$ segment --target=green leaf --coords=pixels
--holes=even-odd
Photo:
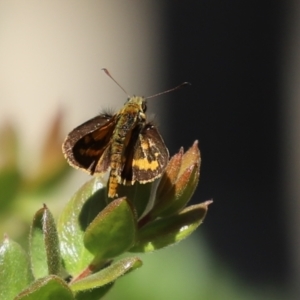
[[[6,236],[3,241],[0,245],[0,299],[13,299],[16,294],[17,294],[27,286],[34,280],[30,267],[29,258],[23,249],[15,242],[11,240]]]
[[[14,166],[10,167],[4,167],[6,168],[0,170],[0,196],[1,214],[6,212],[6,207],[7,207],[11,206],[16,199],[19,191],[19,186],[20,188],[22,178],[20,173],[18,169],[14,168],[16,167]]]
[[[114,257],[121,254],[131,247],[135,241],[136,229],[136,219],[132,209],[126,198],[121,198],[113,201],[102,211],[98,215],[87,228],[84,237],[84,243],[87,249],[96,256],[98,260],[101,260]]]
[[[95,177],[80,188],[66,205],[58,221],[57,225],[60,244],[61,255],[63,259],[66,270],[73,276],[75,276],[88,266],[94,256],[84,247],[83,240],[84,233],[89,224],[106,205],[106,190],[105,188],[106,184],[101,177]]]
[[[133,206],[137,216],[137,218],[139,218],[149,212],[153,205],[153,199],[150,197],[156,193],[152,193],[152,189],[156,189],[159,180],[155,181],[150,183],[145,184],[141,184],[137,182],[133,185],[129,186],[124,185],[120,185],[118,188],[118,195],[122,197],[126,197],[127,199],[132,205]]]
[[[92,289],[77,292],[74,299],[79,300],[87,300],[85,299],[92,300],[97,300],[103,297],[114,285],[114,283],[110,283],[112,284],[107,284],[107,285]]]
[[[142,263],[140,259],[135,257],[129,257],[131,258],[126,258],[119,261],[102,270],[87,277],[83,279],[70,284],[70,288],[74,291],[80,291],[97,288],[113,282],[118,278],[131,271],[135,269],[141,267]]]
[[[29,287],[25,290],[20,293],[14,300],[56,300],[60,299],[67,300],[75,300],[74,296],[72,292],[64,281],[60,278],[54,275],[51,275],[44,278],[40,279],[36,281]]]
[[[12,205],[18,194],[21,183],[22,177],[18,165],[18,138],[15,127],[11,123],[6,122],[0,129],[0,188],[0,201],[1,213],[5,213],[6,206],[8,207]]]
[[[147,252],[156,250],[178,242],[190,235],[203,221],[205,217],[208,207],[211,201],[206,201],[206,202],[195,205],[190,206],[183,210],[178,214],[173,216],[157,220],[147,224],[138,231],[137,241],[134,247],[129,250],[132,252]]]
[[[35,276],[37,278],[43,277],[50,274],[59,274],[61,267],[61,260],[59,248],[59,243],[56,228],[53,217],[46,205],[35,214],[31,228],[30,237],[30,249],[32,265],[32,269]]]
[[[18,137],[17,135],[15,126],[7,122],[0,129],[0,146],[1,144],[0,153],[0,169],[6,168],[8,167],[9,169],[14,168],[12,169],[17,169],[18,159],[18,149],[19,151],[18,142]]]
[[[67,165],[61,151],[62,136],[61,135],[63,119],[63,114],[61,110],[59,110],[54,117],[47,131],[44,132],[44,136],[45,140],[42,146],[39,164],[30,177],[24,178],[26,179],[23,183],[24,190],[28,193],[32,194],[36,197],[43,196],[48,193],[52,192],[66,175],[71,172],[71,168]]]

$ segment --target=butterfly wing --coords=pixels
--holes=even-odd
[[[169,155],[168,150],[165,145],[162,138],[156,128],[156,127],[151,124],[147,124],[141,129],[137,129],[132,132],[131,140],[127,146],[126,151],[124,167],[122,171],[121,178],[124,184],[130,185],[137,181],[141,183],[145,183],[150,182],[161,176],[169,160]]]
[[[111,116],[106,114],[101,114],[77,127],[69,133],[62,146],[63,152],[65,157],[71,166],[82,169],[91,174],[106,172],[109,166],[109,150],[108,150],[112,134],[115,127],[115,116]]]

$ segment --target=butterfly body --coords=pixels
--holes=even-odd
[[[93,175],[99,174],[101,175],[110,170],[108,185],[108,197],[113,198],[117,196],[117,188],[119,184],[128,185],[134,184],[135,182],[144,183],[150,182],[161,176],[168,162],[169,154],[167,149],[159,133],[154,125],[146,122],[146,98],[133,96],[127,101],[122,109],[115,115],[102,114],[82,124],[69,133],[63,145],[63,152],[70,165],[84,170]]]

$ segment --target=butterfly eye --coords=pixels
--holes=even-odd
[[[147,106],[145,102],[142,104],[142,109],[144,113],[146,112],[147,108]]]

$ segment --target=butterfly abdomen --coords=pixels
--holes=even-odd
[[[111,198],[117,196],[116,192],[118,184],[120,184],[122,180],[121,176],[124,163],[122,159],[131,134],[133,129],[142,122],[144,121],[144,117],[142,121],[139,114],[142,113],[141,104],[137,103],[127,102],[123,109],[119,114],[115,129],[112,136],[110,168],[111,168],[109,180],[108,195]]]

